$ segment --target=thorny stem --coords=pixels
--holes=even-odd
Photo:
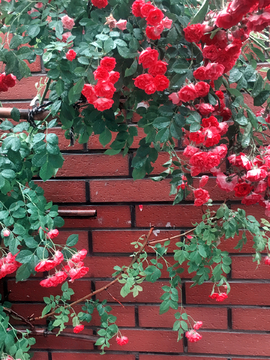
[[[3,310],[10,315],[13,315],[17,317],[27,324],[33,329],[34,327],[34,325],[28,320],[24,317],[13,310],[9,308],[5,307],[3,307]]]
[[[120,274],[112,281],[106,285],[101,288],[96,290],[77,300],[72,303],[65,306],[64,308],[72,307],[77,304],[83,301],[87,300],[91,298],[95,295],[107,289],[114,284],[122,277],[124,273],[128,273],[127,272],[137,260],[144,249],[147,245],[149,241],[149,239],[155,227],[151,227],[140,249],[136,254],[130,264],[125,271]],[[43,316],[33,318],[29,319],[29,321],[33,321],[42,319],[46,318],[55,314],[55,310]]]

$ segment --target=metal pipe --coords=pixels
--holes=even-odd
[[[13,108],[1,108],[0,106],[0,117],[9,118],[11,118],[11,112]],[[34,120],[43,120],[47,115],[48,117],[49,112],[50,111],[44,111],[34,115]],[[29,110],[25,109],[18,109],[20,113],[20,118],[23,119],[28,119],[28,114]]]
[[[60,216],[75,217],[95,217],[97,214],[97,210],[92,210],[88,209],[82,210],[64,209],[59,209],[58,212]]]

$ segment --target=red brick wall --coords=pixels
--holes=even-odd
[[[66,161],[56,178],[44,183],[38,182],[44,189],[48,200],[52,200],[65,209],[74,208],[79,209],[88,208],[97,210],[97,217],[88,219],[76,218],[65,218],[66,222],[60,236],[63,242],[70,233],[79,233],[80,247],[88,248],[89,253],[86,262],[90,269],[88,276],[80,280],[76,280],[72,286],[79,297],[103,285],[109,280],[115,265],[129,264],[129,254],[133,251],[130,243],[148,231],[150,225],[155,225],[162,237],[178,234],[195,222],[201,219],[201,209],[193,206],[190,200],[183,204],[172,207],[168,182],[155,183],[148,179],[137,181],[132,181],[130,165],[134,150],[138,144],[137,139],[132,151],[124,158],[120,155],[111,157],[104,155],[104,150],[94,135],[86,145],[77,144],[71,148],[61,129],[55,129],[60,138],[60,145]],[[211,285],[205,284],[199,287],[190,288],[190,274],[184,273],[183,288],[183,300],[189,314],[197,320],[202,320],[205,324],[200,332],[204,337],[197,343],[176,342],[177,334],[171,330],[174,320],[173,311],[163,315],[158,314],[160,298],[162,293],[161,286],[167,283],[166,273],[156,284],[147,284],[142,294],[134,299],[130,295],[122,301],[124,309],[110,297],[109,300],[118,319],[118,323],[124,335],[129,336],[129,343],[124,347],[120,347],[112,340],[113,345],[103,358],[109,360],[226,360],[241,360],[246,359],[261,360],[270,358],[269,336],[270,326],[270,272],[268,266],[260,265],[257,269],[252,260],[252,242],[251,238],[241,254],[234,249],[238,239],[230,239],[221,244],[222,249],[230,252],[232,256],[232,270],[229,276],[232,286],[228,300],[218,304],[208,298]],[[34,360],[80,360],[81,358],[95,360],[101,359],[99,352],[92,342],[59,337],[39,337],[35,348]],[[26,315],[39,314],[42,308],[42,298],[48,294],[47,290],[38,286],[39,278],[34,278],[27,282],[15,284],[14,279],[10,277],[2,283],[2,291],[15,305],[15,310]],[[15,105],[21,108],[28,108],[29,101],[35,94],[34,85],[44,73],[38,61],[31,69],[36,72],[32,78],[23,80],[11,91],[0,95],[4,105],[8,107]],[[212,178],[208,185],[217,204],[221,203],[224,195],[215,186],[215,182]],[[94,317],[93,323],[86,327],[85,334],[94,334],[99,320]],[[254,206],[246,209],[258,217],[264,216],[262,208]],[[161,170],[161,164],[167,160],[163,153],[155,166],[155,174]],[[119,288],[117,284],[109,290],[115,297],[120,298]],[[99,299],[104,299],[109,296],[103,292]],[[232,199],[232,206],[237,207],[236,199]],[[144,205],[143,211],[139,211],[139,203]],[[55,295],[59,289],[52,289]],[[38,326],[45,324],[41,321]]]

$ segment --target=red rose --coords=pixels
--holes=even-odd
[[[184,102],[188,102],[193,100],[196,99],[197,95],[197,92],[194,85],[192,84],[191,84],[183,87],[178,93],[179,99]]]
[[[207,158],[207,153],[203,152],[197,152],[191,157],[189,162],[190,164],[191,165],[197,168],[202,169],[205,167],[205,163]]]
[[[172,24],[172,20],[167,17],[166,17],[162,20],[162,24],[166,29],[170,29]]]
[[[100,66],[104,67],[108,72],[112,71],[115,68],[116,62],[115,58],[109,57],[105,57],[101,60],[100,65]]]
[[[204,142],[205,138],[205,136],[203,132],[202,131],[198,131],[196,132],[191,132],[189,136],[190,140],[191,141],[197,143],[195,144],[200,144]]]
[[[159,9],[155,7],[155,8],[150,10],[148,14],[146,19],[147,23],[153,26],[157,26],[162,20],[164,16],[163,12]]]
[[[257,168],[258,169],[254,169],[247,171],[246,178],[247,180],[252,181],[250,182],[264,180],[267,176],[268,174],[266,170]]]
[[[135,79],[134,85],[140,89],[145,90],[145,88],[147,84],[154,81],[154,79],[152,75],[148,74],[142,74],[138,76]]]
[[[220,134],[217,128],[215,127],[207,127],[209,128],[204,128],[203,132],[205,135],[205,139],[204,146],[209,147],[211,147],[218,144],[221,138]]]
[[[207,79],[212,80],[216,80],[224,73],[225,69],[225,67],[221,64],[214,63],[210,63],[206,66],[205,70],[205,74]]]
[[[216,117],[212,116],[208,117],[210,118],[203,118],[202,121],[202,125],[204,128],[214,126],[214,127],[218,127],[219,125],[219,123]]]
[[[195,89],[197,93],[197,97],[204,97],[208,94],[210,89],[210,85],[208,83],[202,81],[198,82],[195,86]]]
[[[208,80],[206,76],[206,68],[203,66],[199,67],[197,70],[196,69],[193,73],[194,78],[198,80]]]
[[[210,196],[207,190],[201,189],[203,188],[199,188],[193,191],[194,193],[195,200],[194,203],[195,206],[200,206],[207,202],[210,198]]]
[[[146,94],[150,95],[156,92],[157,89],[154,81],[150,81],[152,82],[147,83],[144,90],[145,90]]]
[[[204,168],[205,166],[206,170],[209,170],[219,165],[220,161],[221,160],[219,155],[213,152],[209,152],[207,153],[206,154],[206,158],[204,164]]]
[[[190,145],[188,145],[184,150],[183,155],[187,157],[191,157],[196,153],[200,150],[199,149]]]
[[[98,66],[98,68],[93,72],[94,76],[94,79],[97,80],[107,80],[109,78],[109,74],[108,70],[104,67],[102,66]]]
[[[8,88],[13,87],[16,85],[16,76],[12,74],[7,74],[9,75],[5,75],[3,78],[3,81],[4,83]],[[1,83],[1,79],[0,77],[0,81]]]
[[[99,111],[103,111],[111,108],[114,102],[112,99],[102,98],[98,98],[93,104],[95,108]]]
[[[80,325],[75,326],[73,330],[74,333],[79,333],[84,330],[84,325],[80,324]]]
[[[227,29],[232,27],[242,20],[242,16],[241,14],[239,15],[229,13],[225,10],[219,12],[215,22],[217,27]]]
[[[167,65],[169,65],[165,62],[160,60],[154,64],[151,66],[150,66],[148,71],[149,73],[150,74],[154,76],[160,75],[164,75],[165,74],[167,70]]]
[[[141,7],[145,4],[144,0],[136,0],[132,5],[132,14],[136,17],[143,17],[142,13],[141,12]]]
[[[149,67],[154,65],[157,62],[159,54],[158,51],[149,47],[148,48],[140,53],[139,58],[139,64],[143,64],[142,65],[144,69],[149,68]]]
[[[193,24],[195,25],[191,25],[183,29],[185,34],[185,39],[189,42],[193,42],[198,43],[203,35],[204,33],[204,25],[202,24]]]
[[[108,0],[91,0],[93,5],[94,6],[100,9],[103,8],[105,8],[108,4]]]
[[[66,56],[67,60],[72,61],[75,59],[77,54],[76,53],[73,49],[70,49],[66,54]]]
[[[205,175],[203,175],[200,180],[199,183],[199,185],[201,188],[205,186],[207,183],[209,179],[209,176]]]
[[[113,83],[114,84],[118,81],[120,77],[120,73],[116,71],[111,71],[109,74],[109,82]]]
[[[202,53],[204,58],[211,60],[211,61],[215,61],[217,58],[219,53],[219,49],[213,44],[212,45],[206,46],[203,49]]]
[[[178,93],[174,92],[175,93],[171,93],[168,97],[172,102],[173,104],[177,105],[181,104],[181,102],[179,98]]]
[[[147,26],[146,29],[146,34],[148,38],[152,40],[156,40],[160,39],[160,35],[162,32],[164,28],[165,27],[161,24],[159,24],[159,25],[155,27],[151,26]]]
[[[239,183],[234,187],[235,195],[235,196],[240,197],[248,195],[252,190],[254,188],[251,185],[245,182],[241,182],[243,183]]]
[[[148,2],[144,4],[141,7],[141,13],[143,17],[147,17],[150,11],[151,10],[155,9],[154,5],[151,4],[151,2]]]
[[[97,95],[98,96],[108,98],[112,98],[116,89],[113,84],[107,81],[98,81],[98,82],[95,86],[95,91]]]
[[[85,84],[83,88],[82,93],[86,98],[88,102],[88,103],[93,104],[97,99],[97,95],[96,95],[94,87],[90,84]]]
[[[154,79],[155,84],[157,89],[157,91],[163,91],[169,87],[170,83],[168,78],[164,75],[157,75]]]
[[[5,82],[6,75],[4,74],[0,74],[0,91],[6,92],[7,90],[8,92],[8,86]]]
[[[69,17],[68,15],[64,15],[66,16],[62,17],[61,22],[62,20],[63,28],[65,29],[72,30],[73,26],[74,28],[75,23],[74,19]]]
[[[257,194],[253,192],[246,196],[242,199],[241,203],[245,205],[252,205],[257,203],[262,200],[263,200],[263,199],[262,195],[258,194]]]
[[[225,157],[227,153],[227,146],[224,144],[222,144],[218,146],[213,149],[212,152],[215,153],[219,155],[221,159]]]
[[[195,107],[200,113],[201,115],[205,116],[214,111],[215,110],[213,106],[211,104],[205,103],[201,103],[203,104],[196,104]]]

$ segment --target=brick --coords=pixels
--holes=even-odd
[[[206,360],[206,358],[204,357],[198,356],[200,357],[195,356],[191,356],[182,354],[172,355],[157,355],[159,354],[152,355],[144,354],[140,354],[139,356],[139,360],[182,360]],[[227,360],[227,358],[221,357],[211,357],[207,356],[207,360]]]
[[[231,291],[228,296],[228,299],[220,303],[216,303],[215,300],[210,299],[209,296],[212,290],[212,284],[208,283],[190,288],[190,284],[189,281],[186,285],[186,298],[187,304],[207,304],[225,306],[229,304],[236,305],[256,305],[269,306],[270,304],[269,294],[270,288],[270,284],[266,283],[250,283],[230,282],[231,287]]]
[[[45,182],[41,181],[35,181],[37,185],[44,189],[44,195],[49,203],[51,201],[59,203],[72,202],[86,202],[85,181],[67,181],[49,180]]]
[[[177,343],[177,333],[172,331],[164,330],[141,330],[143,329],[130,330],[121,330],[122,334],[128,337],[129,341],[124,348],[120,348],[120,346],[113,341],[110,350],[124,351],[149,352],[162,352],[177,353],[181,353],[183,350],[182,340]]]
[[[43,336],[37,336],[36,339],[36,343],[33,347],[33,349],[48,349],[52,350],[57,349],[67,349],[72,350],[70,349],[83,350],[90,350],[94,348],[93,343],[94,345],[94,341],[90,340],[85,341],[87,340],[76,338],[78,339],[71,337],[65,337],[60,335],[56,337],[55,335]],[[84,335],[92,335],[92,330],[84,328]],[[73,330],[69,329],[64,331],[66,332],[70,332]]]
[[[94,180],[90,181],[90,196],[91,202],[131,202],[154,201],[173,201],[173,197],[169,197],[169,182],[166,180],[162,182],[153,182],[152,180],[148,179],[134,181],[133,179],[127,179],[123,180]]]
[[[110,305],[112,309],[111,314],[117,317],[116,324],[120,327],[135,327],[135,306],[130,304],[128,304],[123,307],[119,305]],[[90,324],[88,325],[95,326],[100,326],[100,316],[99,316],[97,311],[94,311],[93,316],[93,317]],[[110,301],[110,297],[108,294],[108,301]]]
[[[233,355],[239,355],[266,356],[270,356],[270,349],[268,345],[268,334],[251,334],[227,332],[201,332],[202,338],[199,342],[195,343],[188,343],[188,352],[195,353],[204,353],[226,355],[224,354]]]
[[[30,359],[37,360],[49,360],[48,358],[48,354],[47,352],[43,352],[40,351],[32,353],[33,355],[34,356]]]
[[[43,302],[43,297],[49,296],[51,294],[55,296],[61,294],[61,285],[59,285],[55,288],[44,288],[39,285],[39,280],[29,280],[26,282],[19,282],[17,283],[13,280],[8,280],[7,284],[9,293],[9,301],[28,301],[39,302],[39,301]],[[73,300],[78,299],[86,295],[91,292],[91,281],[87,280],[85,279],[79,279],[73,282],[75,283],[69,285],[69,287],[73,289],[76,295],[71,299]]]
[[[129,179],[108,179],[104,180],[90,180],[90,194],[91,202],[114,202],[118,201],[125,202],[131,201],[134,202],[173,201],[175,196],[169,196],[170,188],[169,179],[159,182],[154,182],[150,179],[137,180]],[[224,194],[216,185],[215,178],[210,178],[205,188],[205,189],[210,191],[211,196],[213,200],[218,200],[222,201],[224,198]],[[193,185],[199,188],[199,181],[197,178]],[[187,198],[187,200],[193,200],[193,192]]]
[[[132,294],[130,294],[124,298],[121,297],[120,292],[123,285],[119,283],[116,283],[109,288],[110,293],[116,298],[120,301],[124,303],[128,302],[141,303],[161,303],[160,297],[164,293],[161,286],[168,285],[168,281],[158,281],[155,283],[142,283],[143,290],[138,296],[134,298]],[[110,282],[108,281],[96,281],[95,284],[96,290],[104,286]],[[102,301],[109,298],[106,292],[102,292],[97,295],[100,301]],[[114,299],[110,299],[111,303],[116,301]]]
[[[201,207],[196,207],[192,204],[170,206],[172,205],[164,205],[159,204],[155,205],[144,205],[143,211],[139,211],[139,209],[136,205],[135,212],[136,210],[136,227],[149,227],[153,225],[158,228],[161,227],[190,227],[197,222],[201,222],[203,213]],[[215,210],[219,207],[213,206],[212,209]]]
[[[27,60],[25,61],[31,72],[40,72],[41,70],[41,60],[40,56],[37,56],[36,60],[34,60],[36,61],[30,64]]]
[[[65,217],[65,223],[64,228],[126,228],[131,228],[131,221],[130,208],[128,205],[124,206],[120,205],[108,206],[72,206],[72,209],[76,210],[89,209],[93,209],[97,210],[97,217],[81,218],[77,218]],[[61,209],[70,209],[70,207],[61,207]]]
[[[126,230],[122,231],[114,230],[106,231],[100,230],[92,231],[93,251],[100,253],[104,252],[113,253],[132,253],[134,250],[134,246],[130,243],[137,241],[141,235],[148,234],[148,230]],[[172,230],[170,231],[165,231],[161,230],[157,237],[153,236],[149,240],[156,240],[166,238],[170,236],[178,235],[181,232]],[[173,246],[169,247],[169,251],[172,251]],[[151,249],[147,248],[147,251],[151,252]]]
[[[28,78],[24,78],[20,81],[18,81],[15,87],[10,91],[2,93],[0,93],[0,100],[30,100],[34,98],[36,96],[37,92],[35,85],[36,82],[39,82],[40,78],[44,78],[46,75],[39,75],[37,76],[33,76]]]
[[[101,357],[99,353],[93,353],[81,352],[77,353],[71,352],[68,353],[64,352],[65,353],[57,352],[52,352],[52,360],[82,360],[82,358],[85,360],[100,360],[101,358],[105,360],[135,360],[135,355],[133,354],[119,354],[121,353],[115,354],[110,354],[106,353]]]
[[[270,331],[270,308],[232,308],[232,328],[235,330],[247,330],[266,331]]]
[[[3,101],[2,103],[3,107],[7,108],[11,108],[15,107],[19,109],[29,109],[30,107],[30,101],[22,102],[24,101],[20,102],[7,102]]]
[[[257,262],[253,262],[252,256],[233,256],[232,259],[232,278],[237,279],[270,279],[270,277],[269,266],[264,264],[263,260],[259,266]]]
[[[57,177],[93,177],[116,176],[128,176],[129,172],[128,163],[128,157],[123,157],[122,155],[118,155],[111,157],[107,155],[99,154],[87,154],[83,155],[79,154],[70,154],[64,156],[65,160],[62,168],[57,172]]]
[[[227,309],[223,308],[213,307],[186,307],[185,309],[188,314],[196,321],[203,321],[203,329],[227,329]],[[174,318],[175,310],[170,309],[168,312],[162,315],[159,314],[159,306],[147,306],[139,305],[139,327],[144,327],[172,328],[173,324],[175,321],[175,316]]]

